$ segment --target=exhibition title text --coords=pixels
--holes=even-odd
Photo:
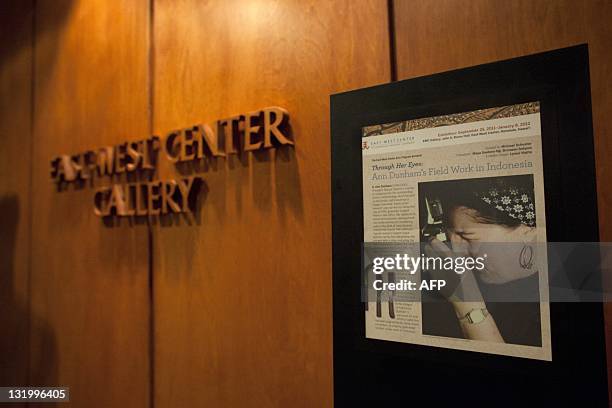
[[[528,169],[533,167],[532,161],[528,160],[523,160],[519,162],[515,162],[505,163],[501,161],[474,164],[446,165],[417,169],[423,164],[414,162],[404,163],[400,162],[388,164],[376,164],[372,165],[373,172],[371,178],[373,181],[405,178],[434,176],[455,175],[517,169]]]

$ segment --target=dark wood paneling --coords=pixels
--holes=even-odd
[[[206,185],[201,211],[194,225],[157,226],[154,234],[156,385],[156,406],[282,407],[287,406],[322,407],[332,404],[330,159],[329,142],[329,95],[335,92],[389,81],[389,61],[386,2],[382,1],[156,1],[154,17],[155,68],[154,129],[160,135],[177,128],[218,119],[272,105],[282,106],[290,112],[296,147],[218,160],[216,167],[202,172]],[[175,176],[176,170],[164,162],[160,171],[163,179]]]
[[[410,1],[396,0],[394,4],[397,53],[397,66],[399,79],[409,78],[583,43],[589,43],[593,119],[596,156],[600,236],[601,241],[612,241],[612,168],[609,163],[612,152],[612,80],[612,58],[610,52],[612,41],[612,2],[604,0],[588,0],[582,1],[564,0],[544,1],[522,0],[509,1],[501,0],[418,0]],[[612,362],[612,305],[606,304],[608,352],[608,367]],[[609,378],[612,378],[612,372],[609,368]]]
[[[7,0],[0,4],[0,238],[0,325],[2,334],[0,338],[0,385],[27,385],[28,356],[29,352],[28,343],[29,307],[28,292],[30,225],[30,206],[29,193],[30,189],[31,123],[32,41],[32,20],[33,6],[30,1]]]
[[[77,153],[106,145],[144,138],[150,133],[148,71],[149,2],[144,0],[107,1],[103,0],[71,1],[41,0],[36,2],[36,20],[33,182],[32,279],[31,286],[32,320],[31,372],[33,384],[70,386],[71,405],[81,407],[149,407],[149,296],[148,235],[146,225],[106,227],[93,211],[93,189],[88,187],[57,192],[50,178],[50,160],[58,154]]]

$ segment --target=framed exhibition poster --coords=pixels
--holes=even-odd
[[[331,99],[332,143],[334,343],[334,382],[336,403],[340,406],[368,403],[379,404],[409,401],[406,392],[411,389],[445,404],[468,403],[472,405],[590,403],[607,407],[607,384],[602,305],[598,297],[580,297],[586,280],[578,268],[566,268],[572,257],[555,258],[556,251],[566,243],[598,242],[598,229],[589,82],[588,49],[585,45],[334,95]],[[601,292],[601,272],[588,270],[590,293]]]
[[[464,243],[471,253],[486,256],[487,269],[468,278],[477,281],[478,298],[440,303],[421,298],[416,302],[386,300],[386,307],[393,302],[393,313],[383,315],[374,295],[365,314],[366,337],[376,339],[546,360],[551,360],[550,320],[547,299],[548,279],[545,257],[532,254],[538,243],[546,243],[544,183],[541,142],[540,103],[535,101],[365,127],[362,136],[364,242],[420,242],[413,253],[418,261],[428,260],[422,255],[432,252],[437,242],[457,251],[457,243]],[[461,309],[468,302],[470,311],[478,301],[495,327],[489,334],[469,333],[470,324],[461,324]],[[531,301],[484,302],[491,291],[512,293],[519,290],[536,294]],[[394,280],[408,279],[411,272],[403,270],[394,273]],[[425,268],[420,266],[414,279],[421,281]],[[468,277],[462,270],[462,284],[466,285]]]

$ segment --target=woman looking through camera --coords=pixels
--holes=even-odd
[[[427,183],[431,185],[424,187],[426,196],[435,197],[443,209],[443,222],[446,227],[446,241],[433,237],[422,236],[425,255],[432,257],[452,257],[465,256],[486,258],[485,268],[479,271],[470,271],[452,277],[456,283],[440,293],[450,304],[463,337],[475,340],[531,345],[541,345],[538,274],[535,253],[537,236],[532,176],[510,176],[508,177]],[[448,327],[435,327],[435,323],[430,325],[431,334],[454,336]],[[441,277],[441,271],[429,270],[430,275]]]

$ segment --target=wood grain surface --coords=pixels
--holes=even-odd
[[[524,0],[476,0],[472,1],[450,0],[418,0],[410,1],[394,0],[398,79],[410,78],[584,43],[589,45],[593,120],[598,194],[600,241],[612,241],[612,168],[609,161],[612,154],[612,81],[612,57],[610,53],[610,45],[612,41],[612,2],[604,0],[573,1],[569,0],[540,1]],[[612,305],[606,304],[609,379],[612,379]],[[610,288],[610,282],[604,282]]]
[[[158,225],[154,231],[155,311],[155,407],[194,406],[252,407],[323,407],[332,405],[331,236],[329,98],[330,93],[386,82],[390,77],[386,3],[382,1],[295,1],[156,1],[154,13],[155,80],[154,85],[154,130],[161,136],[174,129],[224,118],[270,106],[281,106],[290,112],[295,148],[286,146],[273,151],[254,152],[201,164],[196,172],[204,177],[205,188],[199,213],[190,225],[184,218],[171,225]],[[177,175],[175,168],[162,161],[159,175],[165,179]]]
[[[0,384],[5,385],[27,384],[29,347],[28,335],[29,315],[28,289],[30,262],[30,202],[31,148],[32,134],[31,130],[32,82],[32,22],[33,4],[28,1],[8,0],[0,3],[0,235],[0,325]]]
[[[50,178],[50,160],[58,154],[74,154],[106,145],[146,137],[150,132],[148,72],[148,37],[149,3],[143,0],[107,1],[103,0],[71,1],[36,1],[36,17],[33,183],[31,314],[31,376],[33,385],[70,386],[71,405],[77,407],[149,407],[149,294],[148,231],[146,225],[105,226],[93,211],[93,189],[89,187],[58,192]]]

